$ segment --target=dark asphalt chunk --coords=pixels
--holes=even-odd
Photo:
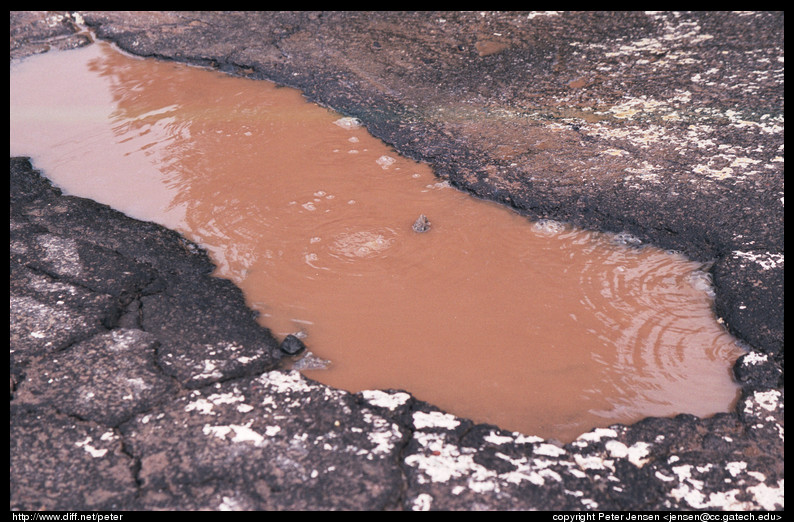
[[[280,346],[281,351],[288,355],[292,356],[297,355],[303,352],[306,348],[304,343],[297,336],[290,334],[285,337]]]
[[[61,353],[32,365],[27,370],[27,377],[16,398],[16,403],[38,409],[52,409],[81,419],[93,421],[108,426],[116,426],[137,413],[149,410],[165,394],[171,390],[172,384],[155,365],[155,352],[158,342],[154,335],[138,330],[116,329],[108,333],[95,336],[73,346]]]
[[[13,477],[10,484],[11,497],[10,508],[14,510],[59,510],[68,505],[77,510],[120,510],[133,508],[137,490],[132,459],[125,453],[120,437],[116,431],[95,423],[81,421],[51,412],[32,412],[12,406],[10,420],[10,463]]]

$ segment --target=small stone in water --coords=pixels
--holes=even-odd
[[[305,344],[296,336],[292,334],[285,337],[280,346],[281,351],[288,355],[293,356],[303,352],[306,348]]]
[[[412,227],[415,232],[421,233],[429,230],[431,224],[427,217],[422,213],[415,222]]]
[[[301,371],[308,370],[325,370],[329,368],[331,361],[319,358],[310,351],[306,351],[303,356],[292,364],[291,369]]]

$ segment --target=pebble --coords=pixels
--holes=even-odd
[[[420,233],[426,232],[430,228],[431,224],[427,217],[422,213],[417,220],[413,224],[412,228],[415,232]]]
[[[292,356],[299,354],[305,350],[306,348],[305,344],[296,336],[292,334],[286,336],[280,345],[280,350],[286,354]]]

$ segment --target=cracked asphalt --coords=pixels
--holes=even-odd
[[[170,230],[129,218],[93,201],[61,195],[25,158],[10,158],[10,506],[12,510],[332,510],[626,510],[778,510],[784,508],[783,392],[783,13],[559,12],[11,12],[11,59],[86,45],[96,36],[137,55],[213,67],[231,74],[269,80],[301,89],[309,99],[362,121],[369,131],[405,155],[431,164],[438,176],[474,196],[501,202],[532,218],[555,219],[679,251],[712,265],[717,315],[748,349],[733,370],[743,392],[734,410],[705,419],[684,415],[592,430],[567,446],[455,417],[400,390],[374,390],[355,394],[333,389],[283,369],[277,342],[246,306],[241,292],[228,281],[211,278],[212,266],[203,250]]]

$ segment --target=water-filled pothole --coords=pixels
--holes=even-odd
[[[213,71],[127,56],[104,43],[82,49],[34,56],[11,66],[11,155],[26,155],[65,192],[104,202],[136,218],[157,222],[180,232],[207,248],[218,268],[217,275],[233,280],[277,337],[298,332],[317,358],[332,361],[327,369],[303,370],[308,377],[348,390],[400,388],[456,414],[528,434],[567,441],[596,426],[634,422],[644,417],[689,413],[703,416],[731,409],[738,392],[729,368],[742,351],[714,318],[705,275],[683,257],[654,249],[627,247],[611,236],[572,229],[554,222],[532,223],[508,210],[463,194],[434,177],[429,167],[400,157],[352,120],[306,102],[298,92],[261,81],[233,78]],[[421,234],[412,227],[423,213],[431,226]]]

